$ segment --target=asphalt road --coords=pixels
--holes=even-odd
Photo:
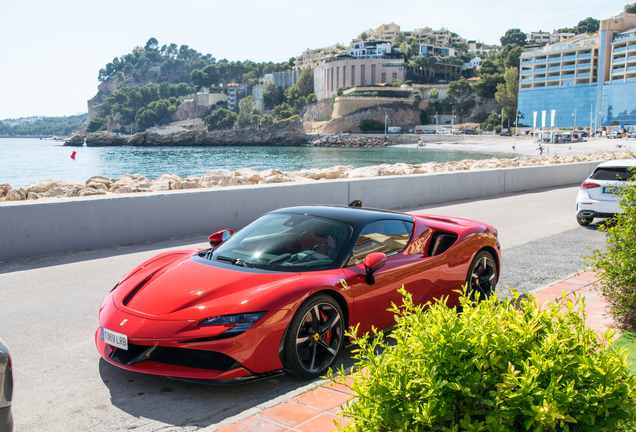
[[[15,431],[109,431],[133,429],[137,431],[190,431],[216,424],[228,417],[240,414],[264,402],[304,386],[309,383],[284,376],[254,383],[230,387],[205,386],[124,371],[102,361],[94,346],[94,333],[98,325],[97,312],[102,299],[122,275],[135,265],[163,250],[191,246],[206,247],[205,236],[81,252],[0,263],[0,333],[12,350],[15,380],[14,404]],[[483,221],[498,228],[503,251],[500,287],[507,285],[527,292],[585,268],[583,257],[590,253],[586,248],[599,249],[603,244],[605,236],[594,228],[579,228],[573,215],[577,186],[492,197],[403,210],[464,217]],[[352,361],[346,352],[341,359],[345,365],[351,365]]]

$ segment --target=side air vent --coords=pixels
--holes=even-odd
[[[456,241],[458,237],[457,234],[442,232],[438,232],[440,231],[434,233],[431,239],[428,252],[429,256],[434,256],[439,255],[443,253],[451,247]]]
[[[124,300],[123,303],[124,306],[127,306],[132,299],[145,284],[147,283],[148,279],[147,279],[143,281],[128,294]]]

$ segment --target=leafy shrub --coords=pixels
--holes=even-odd
[[[385,129],[385,125],[384,123],[377,120],[371,119],[365,119],[361,121],[360,125],[360,129],[363,131],[384,131]]]
[[[480,303],[471,303],[465,290],[459,300],[464,312],[448,308],[443,300],[438,300],[427,309],[413,305],[411,295],[402,289],[405,298],[401,307],[393,306],[397,324],[388,338],[378,331],[355,339],[354,354],[362,371],[354,375],[350,387],[359,397],[356,402],[343,407],[342,415],[350,421],[344,429],[350,431],[527,431],[586,431],[623,430],[636,416],[636,378],[626,371],[626,351],[610,347],[613,330],[599,336],[585,325],[584,301],[579,294],[573,300],[563,299],[541,309],[534,298],[521,299],[515,291],[513,302],[501,304],[494,296]],[[344,384],[346,377],[343,370],[337,381]],[[348,335],[355,338],[355,328]]]
[[[494,129],[493,125],[492,124],[488,124],[484,126],[483,125],[483,130],[486,131],[493,131]]]
[[[411,80],[406,80],[404,84],[408,86],[412,86],[413,85],[413,81]]]
[[[628,328],[636,328],[636,185],[622,187],[618,190],[619,200],[619,206],[625,212],[616,215],[611,223],[602,225],[599,230],[606,233],[606,249],[602,251],[596,250],[588,260],[592,267],[599,270],[600,288],[609,305],[610,311],[615,321]],[[636,181],[636,175],[631,179]]]

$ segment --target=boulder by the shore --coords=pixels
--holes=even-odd
[[[82,183],[58,181],[49,179],[36,181],[18,189],[11,188],[9,184],[0,184],[0,201],[16,201],[58,197],[79,197],[96,195],[117,194],[220,187],[293,182],[309,182],[333,179],[364,178],[473,170],[560,164],[635,158],[630,152],[602,152],[588,155],[575,155],[564,157],[557,155],[504,159],[494,158],[483,160],[466,159],[459,161],[443,163],[431,162],[420,164],[408,164],[404,163],[386,164],[356,168],[352,166],[337,166],[321,169],[303,169],[299,171],[281,171],[274,169],[259,171],[249,168],[245,168],[234,171],[223,169],[208,172],[201,176],[190,176],[183,178],[173,174],[167,174],[155,179],[149,179],[139,174],[125,174],[118,179],[95,176]]]
[[[87,137],[83,134],[77,134],[72,137],[67,141],[64,144],[64,146],[83,146]]]

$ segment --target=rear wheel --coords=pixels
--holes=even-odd
[[[586,226],[590,225],[593,221],[593,219],[591,218],[586,218],[578,217],[577,215],[577,222],[582,226]]]
[[[497,281],[497,265],[495,260],[489,252],[481,251],[475,257],[470,265],[466,280],[468,285],[470,300],[476,300],[478,292],[480,301],[488,299],[494,291]]]
[[[284,368],[287,373],[302,379],[312,379],[324,375],[333,364],[342,349],[344,338],[344,325],[343,314],[339,304],[331,297],[325,294],[319,294],[310,298],[302,304],[294,316],[288,329],[284,347]]]

